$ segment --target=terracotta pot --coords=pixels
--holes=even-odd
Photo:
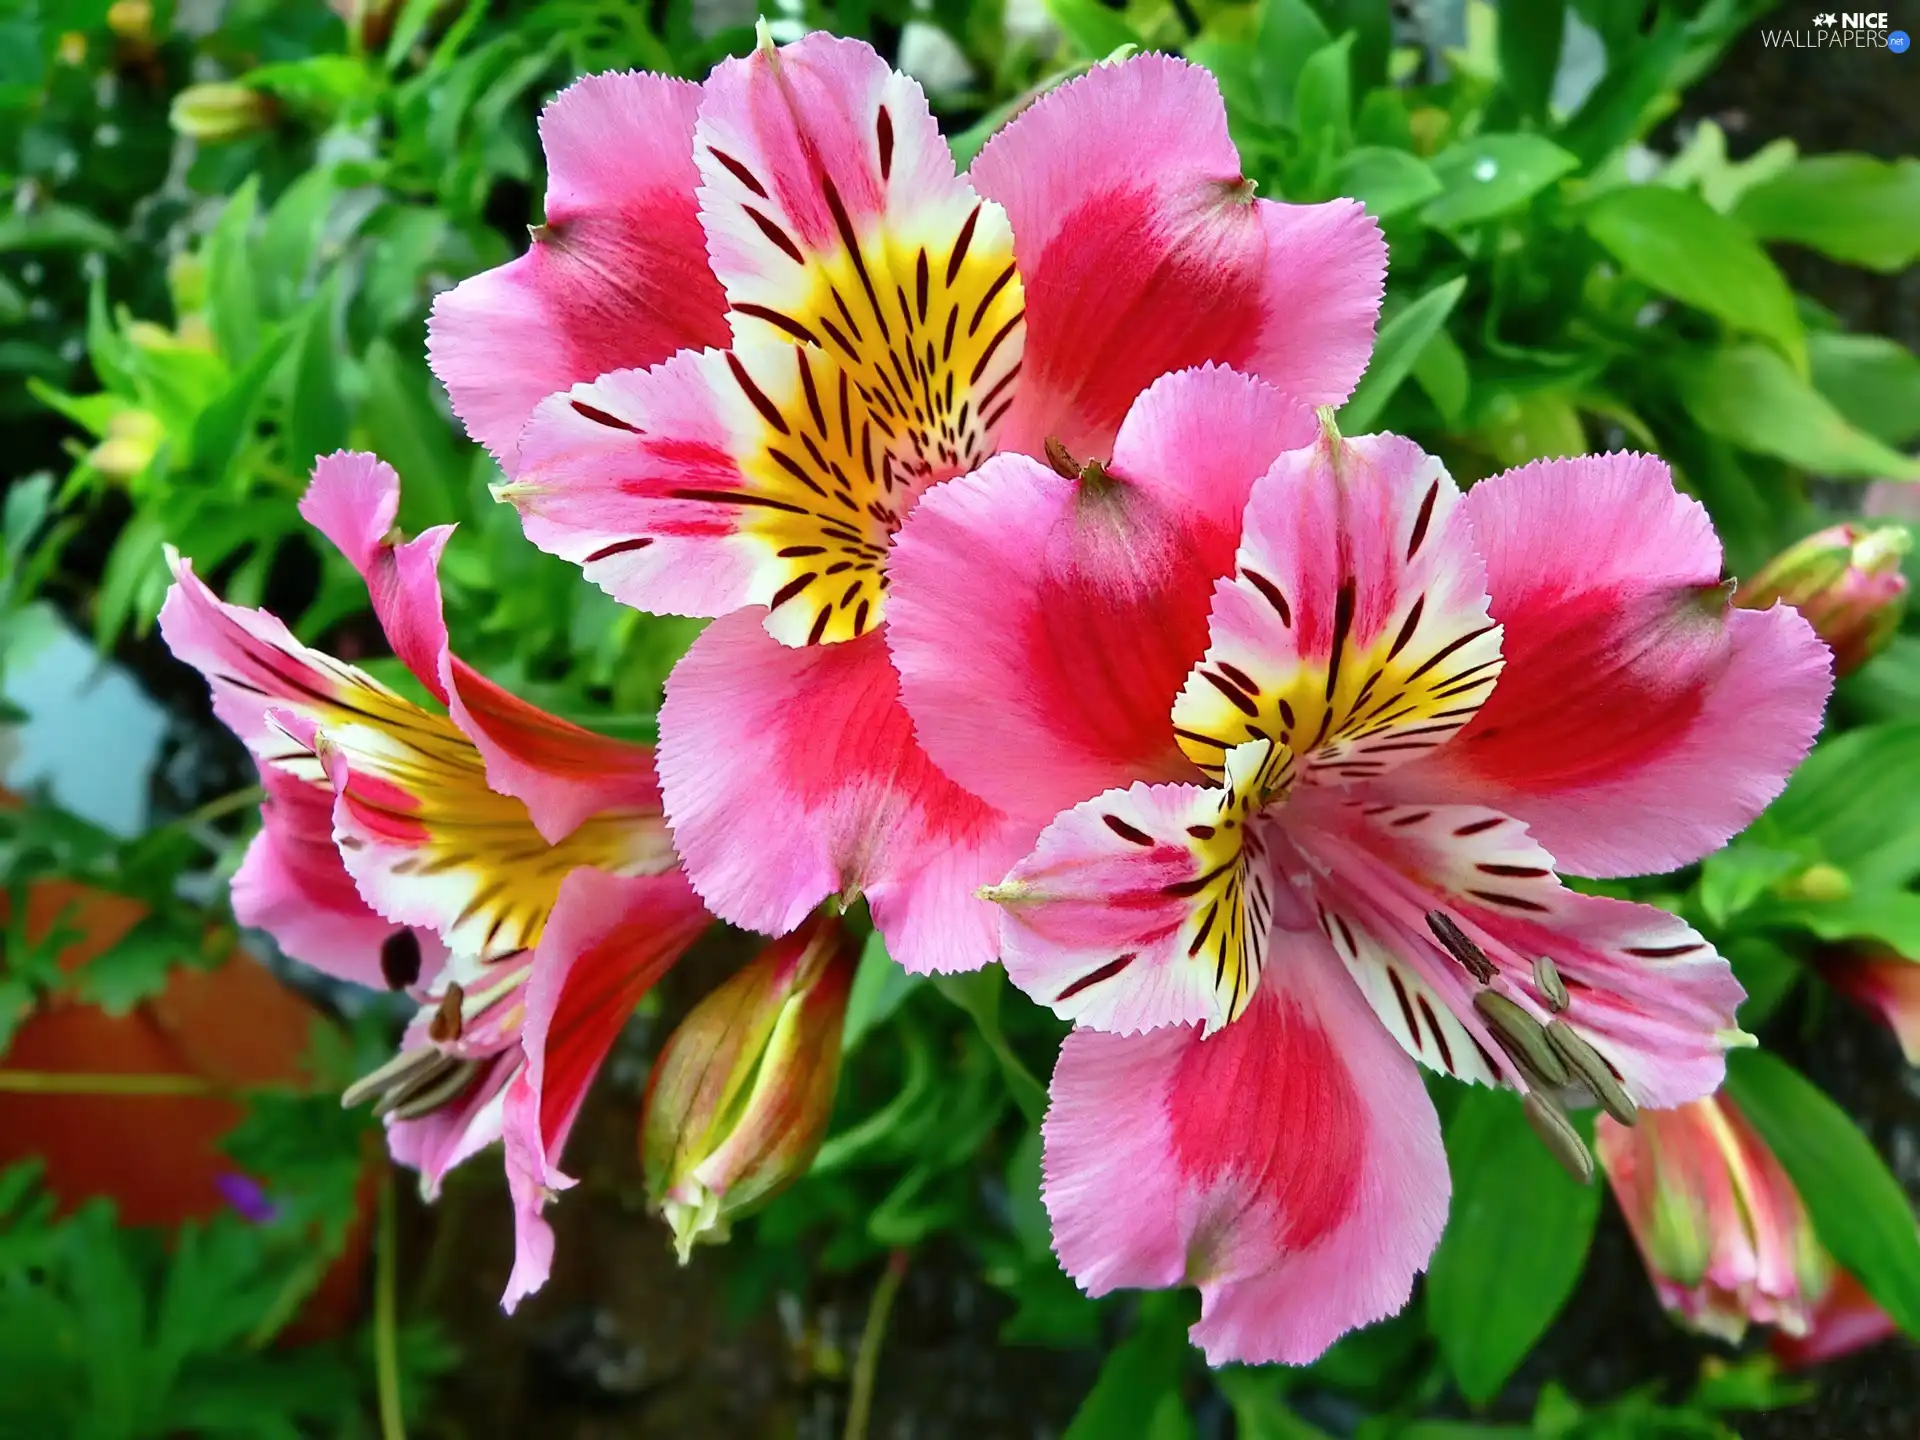
[[[176,968],[164,991],[119,1018],[71,999],[51,1002],[21,1025],[0,1066],[15,1071],[196,1077],[223,1088],[308,1083],[304,1062],[317,1012],[244,951],[237,949],[215,969]],[[45,1185],[67,1208],[96,1195],[113,1199],[123,1224],[168,1227],[232,1207],[220,1181],[236,1172],[219,1143],[243,1116],[241,1103],[216,1095],[57,1095],[0,1092],[0,1167],[37,1155],[45,1162]],[[73,969],[115,945],[147,913],[139,901],[61,880],[37,882],[28,893],[26,932],[36,942],[60,917],[82,937],[60,955],[62,968]],[[345,1250],[286,1337],[318,1338],[349,1325],[357,1312],[379,1168],[370,1160],[357,1223]]]

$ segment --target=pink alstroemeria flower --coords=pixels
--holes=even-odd
[[[919,87],[861,42],[814,35],[719,65],[702,87],[641,74],[594,76],[560,96],[542,122],[551,172],[547,221],[528,256],[443,296],[433,317],[433,359],[462,417],[500,456],[528,535],[624,602],[649,610],[716,618],[675,672],[661,717],[660,776],[675,841],[697,890],[723,918],[772,934],[791,930],[826,896],[864,894],[893,954],[912,970],[976,968],[994,958],[996,916],[974,893],[1028,847],[1039,822],[981,802],[929,762],[903,709],[884,640],[894,532],[929,490],[1001,450],[1041,455],[1048,441],[1104,458],[1133,397],[1162,373],[1211,360],[1236,364],[1310,403],[1340,401],[1365,365],[1382,288],[1386,253],[1377,228],[1355,201],[1296,207],[1256,199],[1242,174],[1216,85],[1203,69],[1160,55],[1099,67],[1037,101],[993,139],[960,178]]]
[[[1742,1341],[1750,1324],[1775,1326],[1774,1347],[1790,1365],[1808,1365],[1846,1353],[1896,1332],[1890,1317],[1830,1257],[1816,1236],[1797,1190],[1775,1156],[1728,1097],[1715,1095],[1675,1109],[1645,1113],[1631,1130],[1604,1116],[1597,1122],[1595,1146],[1663,1306],[1688,1328],[1733,1344]]]
[[[267,791],[262,827],[233,882],[235,918],[268,931],[292,957],[359,984],[406,990],[423,1004],[398,1057],[351,1089],[347,1099],[376,1098],[395,1159],[419,1170],[429,1199],[450,1167],[503,1138],[516,1211],[516,1261],[503,1302],[508,1309],[546,1280],[554,1239],[540,1212],[554,1192],[571,1184],[557,1161],[587,1088],[632,1007],[710,922],[674,861],[648,750],[590,733],[516,699],[449,652],[436,569],[452,527],[439,527],[403,544],[391,539],[400,493],[396,472],[370,455],[340,453],[320,460],[300,511],[360,570],[393,651],[448,713],[426,710],[358,669],[300,644],[274,615],[221,602],[179,557],[159,625],[173,653],[208,678],[216,714],[254,753]]]
[[[1742,990],[1706,940],[1668,912],[1565,889],[1556,866],[1612,873],[1673,867],[1722,843],[1777,792],[1815,734],[1830,683],[1827,653],[1793,610],[1731,610],[1708,517],[1653,459],[1626,454],[1533,464],[1484,481],[1463,497],[1440,464],[1398,436],[1321,437],[1268,463],[1249,433],[1285,422],[1286,405],[1258,383],[1215,369],[1164,378],[1134,406],[1113,468],[1078,478],[1008,455],[924,499],[898,539],[890,639],[919,736],[937,763],[988,800],[1068,805],[1000,886],[1005,964],[1017,984],[1078,1026],[1063,1044],[1045,1127],[1045,1195],[1062,1264],[1087,1290],[1197,1284],[1204,1303],[1193,1337],[1213,1361],[1308,1361],[1344,1331],[1398,1309],[1443,1228],[1450,1186],[1437,1120],[1415,1066],[1528,1091],[1542,1116],[1591,1091],[1619,1110],[1680,1104],[1718,1085]]]

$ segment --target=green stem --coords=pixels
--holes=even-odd
[[[264,797],[264,787],[254,784],[221,796],[170,822],[161,829],[189,831],[236,811],[261,802]]]
[[[905,1250],[897,1249],[890,1253],[887,1265],[873,1293],[855,1364],[844,1440],[865,1440],[870,1416],[879,1357],[884,1339],[887,1320],[908,1266],[909,1256]]]
[[[376,1280],[374,1338],[377,1390],[382,1440],[406,1440],[401,1400],[397,1343],[397,1206],[393,1175],[390,1169],[382,1185],[376,1242]]]
[[[105,1074],[25,1071],[0,1069],[0,1093],[20,1093],[83,1096],[149,1096],[153,1097],[212,1096],[226,1092],[197,1075]]]
[[[315,1093],[307,1088],[286,1084],[226,1085],[193,1074],[127,1074],[0,1069],[0,1093],[15,1093],[75,1096],[176,1098],[181,1097],[215,1097],[238,1099],[256,1095],[301,1096]]]

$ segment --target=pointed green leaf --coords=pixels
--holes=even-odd
[[[1572,1293],[1583,1267],[1600,1204],[1600,1185],[1581,1185],[1567,1175],[1534,1134],[1514,1093],[1474,1088],[1463,1093],[1445,1134],[1454,1191],[1448,1227],[1430,1265],[1427,1292],[1429,1325],[1463,1394],[1475,1402],[1495,1396]]]
[[[1920,1232],[1906,1195],[1864,1135],[1828,1096],[1780,1059],[1760,1050],[1731,1053],[1726,1089],[1793,1179],[1822,1243],[1909,1335],[1920,1336]]]

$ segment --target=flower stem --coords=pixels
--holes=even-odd
[[[854,1369],[847,1422],[844,1431],[844,1440],[865,1440],[870,1414],[879,1358],[889,1314],[908,1267],[908,1251],[897,1249],[890,1254],[886,1268],[877,1284],[871,1300]]]
[[[226,1093],[223,1089],[196,1075],[106,1074],[71,1072],[50,1072],[0,1069],[0,1093],[24,1093],[79,1096],[152,1096],[156,1097],[211,1096]]]
[[[397,1346],[397,1210],[394,1179],[390,1168],[382,1185],[376,1241],[376,1277],[374,1339],[377,1390],[382,1440],[406,1440],[401,1398]]]

